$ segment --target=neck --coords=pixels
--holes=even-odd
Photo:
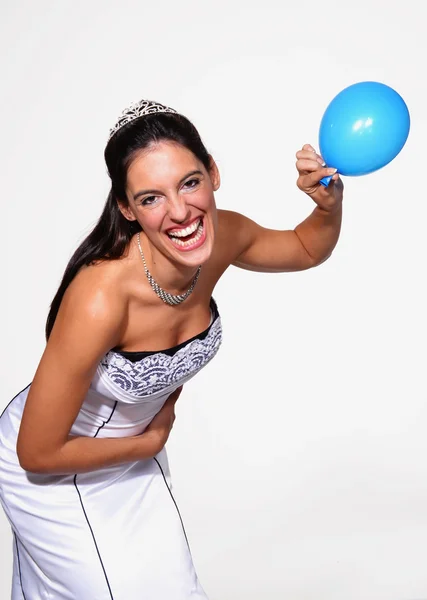
[[[185,292],[190,286],[198,270],[198,267],[192,267],[173,262],[156,249],[149,241],[146,236],[141,233],[140,240],[141,246],[147,267],[157,284],[165,290],[173,294],[179,294]]]

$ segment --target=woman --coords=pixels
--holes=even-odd
[[[326,169],[321,158],[309,144],[297,153],[298,187],[311,196],[317,206],[308,218],[291,231],[268,230],[237,213],[216,209],[214,195],[220,184],[218,169],[191,123],[173,110],[157,103],[144,100],[125,111],[111,131],[104,155],[111,180],[111,190],[98,224],[73,255],[51,307],[46,326],[47,345],[32,383],[14,398],[0,419],[0,498],[14,534],[13,600],[61,599],[96,600],[182,600],[207,598],[197,579],[180,517],[172,496],[165,447],[174,419],[174,405],[184,384],[215,356],[221,341],[220,316],[211,295],[218,280],[230,264],[251,270],[277,272],[307,269],[327,260],[337,242],[341,225],[342,184],[334,169]],[[327,188],[318,183],[325,175],[334,175]]]

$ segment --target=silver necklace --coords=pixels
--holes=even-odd
[[[161,300],[167,304],[173,306],[181,303],[188,298],[193,291],[199,277],[201,270],[201,265],[199,266],[190,286],[190,287],[185,293],[176,295],[171,294],[160,287],[153,277],[148,269],[140,241],[140,233],[137,234],[137,242],[143,263],[146,276],[153,290]]]

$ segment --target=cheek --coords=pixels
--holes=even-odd
[[[153,209],[153,210],[145,212],[145,214],[141,215],[139,219],[140,224],[142,228],[146,231],[155,230],[159,229],[162,223],[164,216],[163,211]]]
[[[215,208],[215,203],[214,196],[212,191],[203,191],[198,195],[197,202],[198,207],[204,210],[211,210]]]

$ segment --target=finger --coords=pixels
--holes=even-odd
[[[322,163],[324,162],[323,158],[317,153],[312,151],[304,150],[300,150],[296,152],[296,157],[299,159],[303,159],[318,160]]]
[[[325,177],[333,176],[336,174],[337,170],[333,168],[323,168],[312,172],[302,177],[301,184],[303,188],[310,187],[315,186],[313,185],[319,184],[320,180]]]
[[[297,160],[307,160],[314,161],[318,163],[318,165],[325,167],[326,165],[325,161],[324,161],[323,157],[322,157],[316,153],[304,151],[297,151],[296,156]]]
[[[305,144],[300,151],[297,152],[297,158],[299,153],[304,152],[304,153],[308,153],[308,156],[301,156],[301,158],[308,158],[312,157],[313,152],[314,153],[316,157],[316,159],[320,159],[320,165],[321,163],[323,167],[327,163],[325,163],[323,158],[315,149],[314,147],[309,144]]]
[[[308,150],[306,151],[316,152],[314,148],[309,144],[304,144],[302,148],[302,150]]]
[[[299,172],[310,172],[321,169],[322,168],[322,164],[315,160],[302,159],[298,159],[296,163],[296,167]]]

